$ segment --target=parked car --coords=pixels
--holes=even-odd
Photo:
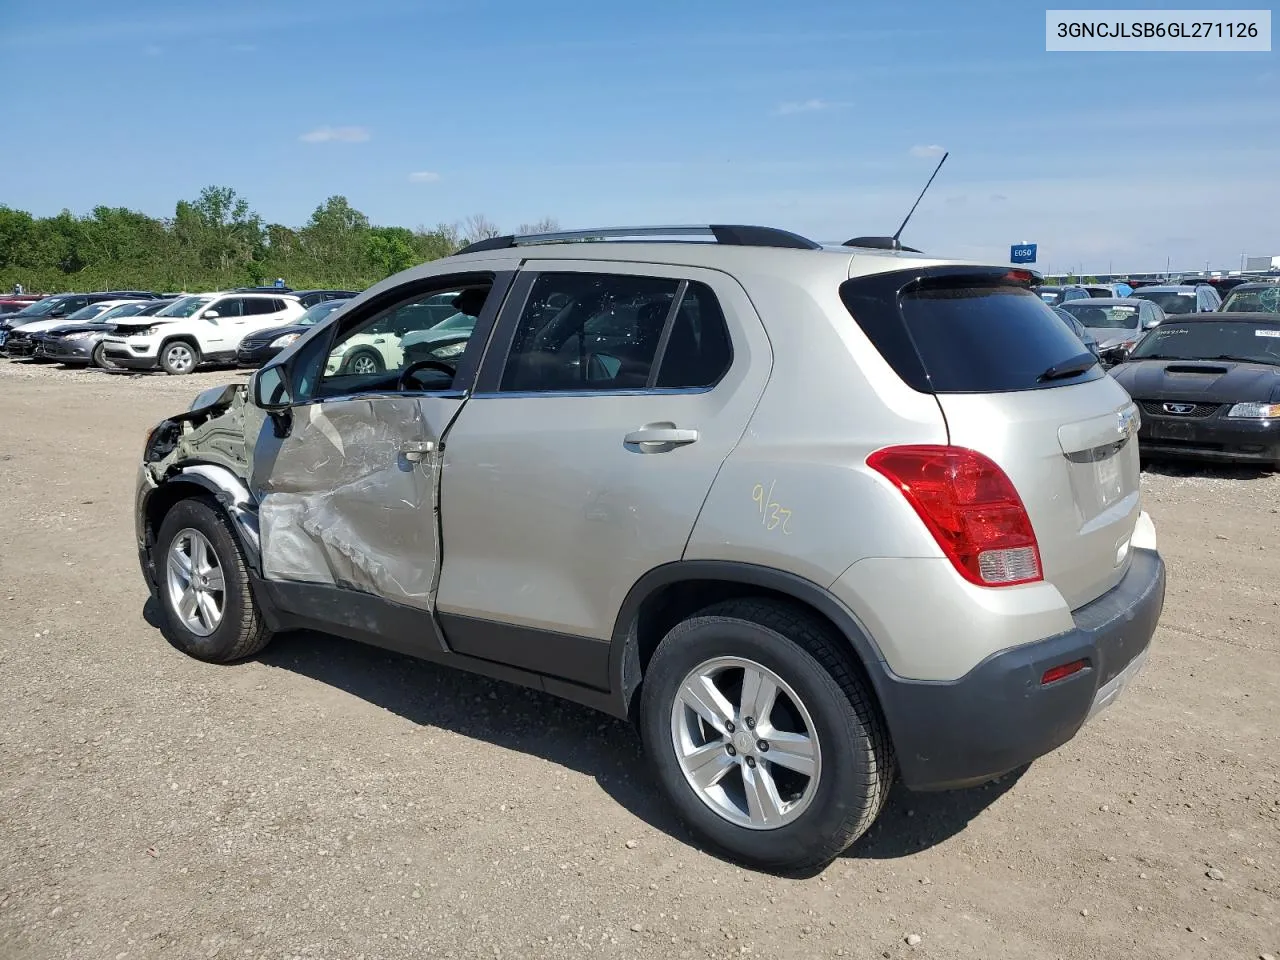
[[[1241,284],[1233,288],[1219,308],[1220,312],[1247,312],[1280,313],[1280,282],[1269,281]]]
[[[1272,469],[1280,469],[1280,316],[1273,313],[1216,313],[1171,318],[1152,331],[1132,352],[1128,362],[1112,371],[1115,378],[1143,409],[1139,443],[1144,455],[1257,464]]]
[[[135,295],[131,292],[112,292],[114,293],[62,294],[47,297],[32,303],[20,311],[0,316],[0,349],[4,344],[6,332],[15,328],[31,322],[57,319],[61,320],[90,304],[110,300],[134,300],[155,298],[152,294],[141,294]]]
[[[0,317],[21,311],[42,298],[38,295],[12,294],[0,295]]]
[[[349,298],[324,300],[309,307],[293,324],[260,330],[245,336],[237,350],[236,361],[239,367],[250,368],[259,366],[271,359],[315,325],[343,306]]]
[[[1184,276],[1179,279],[1182,284],[1189,284],[1193,285],[1206,284],[1211,286],[1223,297],[1238,285],[1247,282],[1247,277],[1224,277]]]
[[[116,323],[115,330],[102,339],[102,357],[107,364],[137,370],[159,369],[171,375],[189,374],[205,362],[234,362],[241,340],[252,332],[290,322],[305,312],[293,294],[210,293],[181,298],[146,321]]]
[[[1090,293],[1085,287],[1078,285],[1055,286],[1051,285],[1042,285],[1036,288],[1042,300],[1052,306],[1056,306],[1074,299],[1086,299],[1090,297]]]
[[[1137,289],[1131,294],[1131,298],[1147,300],[1156,304],[1169,316],[1177,316],[1199,312],[1210,312],[1218,309],[1222,301],[1218,294],[1210,285],[1153,285]]]
[[[1166,318],[1163,312],[1153,301],[1131,298],[1103,299],[1099,298],[1065,304],[1061,308],[1086,327],[1097,343],[1100,358],[1107,368],[1123,361],[1128,353],[1147,331],[1156,327]]]
[[[149,300],[122,303],[85,322],[74,322],[75,315],[66,322],[33,336],[36,355],[71,365],[89,364],[100,367],[108,366],[103,357],[102,340],[114,330],[117,322],[126,318],[154,316],[174,301],[170,300]]]
[[[669,230],[592,230],[549,238],[497,237],[388,278],[306,333],[242,384],[207,390],[147,436],[135,502],[138,558],[168,639],[191,656],[222,663],[257,654],[275,631],[308,626],[541,689],[637,721],[655,781],[696,834],[741,860],[774,870],[825,864],[872,825],[898,777],[913,790],[985,782],[1057,748],[1112,702],[1142,666],[1164,599],[1164,567],[1140,499],[1134,403],[1028,286],[1032,273],[895,252],[830,248],[768,227],[706,227],[704,241],[625,243]],[[472,335],[454,360],[411,360],[376,373],[326,369],[330,357],[406,306],[462,288],[481,303]]]
[[[143,304],[151,301],[115,300],[102,300],[90,304],[64,318],[37,320],[15,327],[7,332],[5,347],[7,353],[12,359],[37,358],[37,338],[47,331],[67,322],[82,323],[92,321],[113,308],[136,303]]]
[[[1089,351],[1096,357],[1100,356],[1098,344],[1093,334],[1078,321],[1073,314],[1062,307],[1050,307],[1054,312],[1082,342]]]
[[[302,290],[296,290],[286,287],[280,287],[261,286],[259,287],[244,287],[238,288],[233,292],[268,293],[288,293],[295,297],[304,308],[308,308],[322,302],[338,299],[349,299],[357,294],[353,291],[324,289]]]

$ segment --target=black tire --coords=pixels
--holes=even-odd
[[[94,348],[91,354],[90,365],[103,369],[119,369],[106,358],[105,353],[105,344],[99,343]]]
[[[878,708],[824,624],[803,610],[773,601],[739,600],[715,605],[676,625],[660,643],[645,672],[641,694],[641,733],[650,762],[662,788],[681,819],[695,833],[739,862],[776,872],[808,871],[828,863],[864,834],[882,810],[896,773],[892,751]],[[682,770],[672,740],[672,710],[679,686],[694,668],[715,657],[741,657],[767,667],[796,691],[810,714],[822,757],[821,773],[810,804],[795,820],[773,829],[759,830],[737,825],[712,810],[691,787]]]
[[[355,367],[358,361],[364,360],[371,362],[372,370],[366,371],[368,375],[384,372],[385,365],[381,356],[375,351],[367,349],[357,349],[343,361],[343,372],[348,374],[355,373]]]
[[[160,366],[167,375],[185,375],[193,373],[201,362],[202,358],[199,348],[192,342],[185,340],[174,340],[163,344],[160,350],[159,357]],[[189,363],[185,358],[190,357]]]
[[[208,500],[194,498],[180,501],[169,510],[160,527],[153,555],[158,584],[158,600],[161,611],[162,631],[171,644],[190,656],[210,662],[227,663],[255,655],[263,649],[272,637],[258,611],[250,586],[249,576],[242,552],[224,513]],[[167,560],[170,547],[175,537],[188,528],[202,533],[212,547],[223,574],[224,585],[222,618],[216,629],[205,637],[186,628],[176,609],[168,585]]]

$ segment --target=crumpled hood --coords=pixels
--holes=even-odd
[[[1203,403],[1280,402],[1280,367],[1267,364],[1230,361],[1140,360],[1122,364],[1111,371],[1112,376],[1135,399],[1181,400]]]

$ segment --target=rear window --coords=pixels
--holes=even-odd
[[[1137,329],[1139,309],[1138,305],[1119,305],[1106,307],[1094,305],[1087,302],[1076,302],[1064,305],[1062,309],[1068,310],[1084,327],[1098,329]]]
[[[906,287],[901,296],[895,296],[906,276],[894,283],[891,275],[847,281],[840,290],[846,307],[901,378],[918,391],[941,393],[995,393],[1061,386],[1100,378],[1105,375],[1074,333],[1035,292],[1023,286],[1000,281],[990,275],[931,277]],[[1086,365],[1077,372],[1062,376],[1064,366],[1073,367],[1072,360]]]
[[[1161,307],[1164,312],[1169,315],[1189,314],[1197,312],[1198,303],[1195,291],[1150,291],[1140,290],[1131,295],[1135,298],[1148,300]]]

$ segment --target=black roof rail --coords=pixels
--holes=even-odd
[[[821,245],[800,235],[782,229],[750,225],[675,225],[671,226],[654,226],[581,229],[522,235],[507,235],[482,239],[467,245],[458,251],[458,255],[530,245],[566,242],[589,242],[607,240],[631,240],[669,242],[678,238],[695,237],[725,245],[813,250],[821,249]]]
[[[858,247],[870,249],[881,249],[917,253],[922,253],[918,249],[905,246],[896,237],[857,237],[845,241],[841,246],[852,247]]]

